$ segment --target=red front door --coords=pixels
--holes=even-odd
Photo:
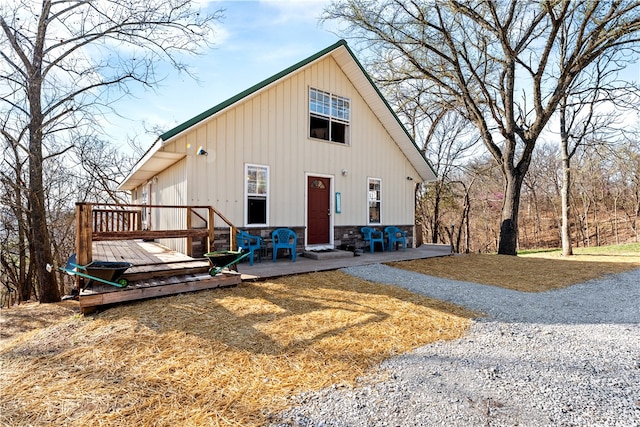
[[[307,245],[311,245],[330,244],[330,217],[331,213],[330,206],[330,179],[322,177],[314,177],[310,176],[308,179],[308,225]]]

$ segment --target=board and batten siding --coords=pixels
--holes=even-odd
[[[186,199],[187,204],[215,206],[237,226],[245,226],[244,212],[245,206],[244,170],[247,163],[270,166],[269,196],[269,226],[304,226],[306,222],[306,176],[315,174],[333,177],[333,192],[340,192],[342,197],[342,212],[333,216],[333,226],[366,224],[368,219],[368,177],[382,179],[382,225],[406,225],[414,223],[414,181],[409,181],[406,177],[418,178],[418,174],[332,57],[328,56],[291,74],[207,119],[165,145],[164,150],[186,153],[186,180],[189,184]],[[351,102],[350,141],[347,145],[309,138],[308,133],[309,120],[308,93],[311,87],[349,98]],[[205,156],[195,155],[200,146],[209,153]]]

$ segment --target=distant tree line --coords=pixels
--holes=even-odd
[[[581,147],[576,153],[572,168],[574,182],[569,197],[571,205],[570,230],[573,247],[583,247],[640,242],[640,137],[634,139],[621,138],[613,147],[610,143],[604,151]],[[496,253],[500,231],[496,220],[499,216],[503,197],[503,185],[500,175],[491,159],[485,156],[459,164],[447,179],[424,185],[419,192],[417,222],[422,225],[425,242],[452,244],[456,252]],[[533,154],[531,167],[524,182],[519,217],[520,228],[518,238],[518,249],[545,248],[558,248],[562,246],[562,208],[561,204],[562,170],[560,162],[560,149],[557,143],[544,142],[537,147]]]

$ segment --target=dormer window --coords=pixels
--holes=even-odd
[[[349,144],[350,110],[350,99],[312,88],[309,89],[310,137],[345,144]]]

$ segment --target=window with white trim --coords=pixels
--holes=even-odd
[[[369,219],[368,217],[369,224],[381,224],[381,180],[376,178],[368,178],[368,201]]]
[[[345,144],[349,144],[350,112],[350,99],[312,88],[309,88],[309,111],[310,117],[309,122],[309,137]]]
[[[245,164],[245,192],[246,196],[245,217],[245,225],[268,225],[269,174],[269,170],[268,166],[249,164]]]

